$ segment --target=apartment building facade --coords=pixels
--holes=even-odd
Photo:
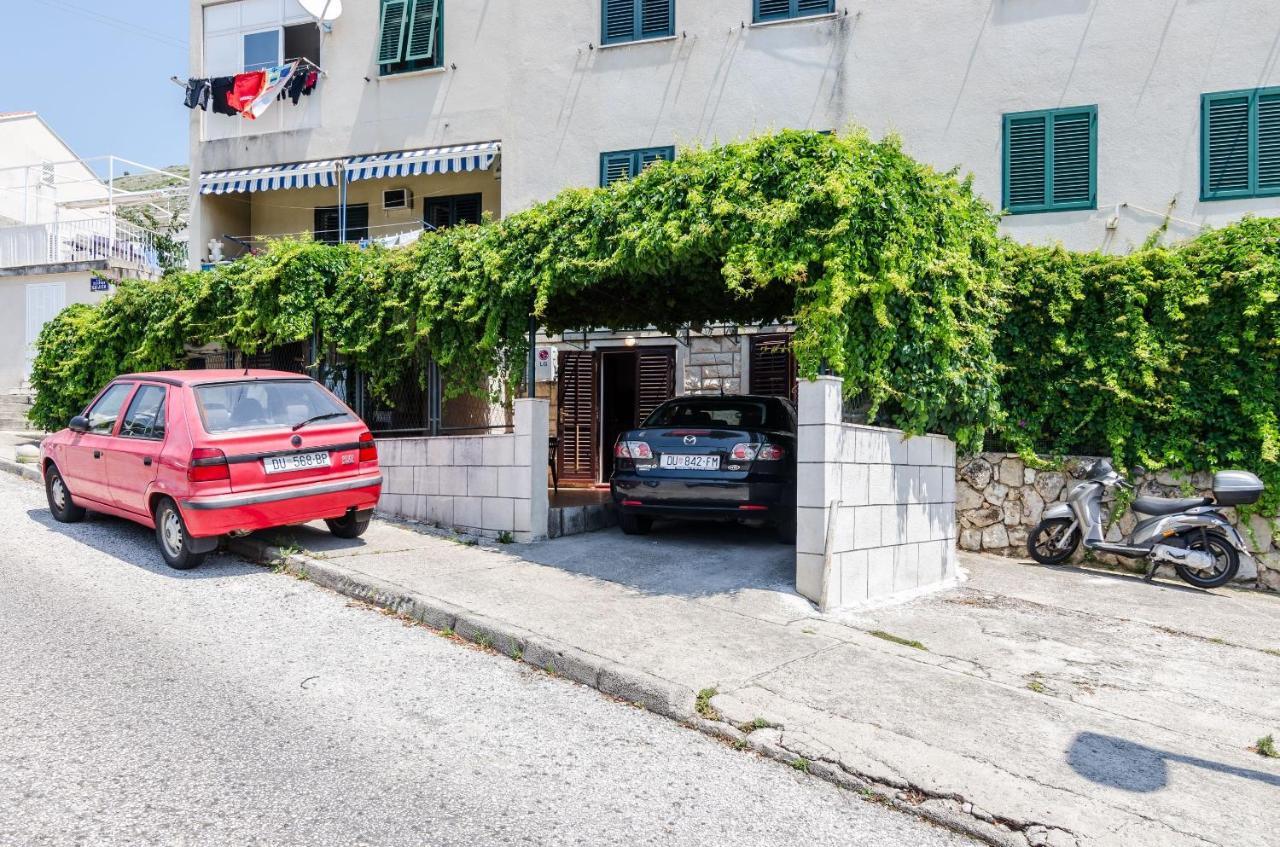
[[[519,211],[564,189],[625,178],[654,160],[677,156],[682,147],[713,144],[779,128],[838,130],[857,124],[877,136],[896,132],[908,153],[940,169],[972,174],[975,190],[1006,214],[1001,229],[1017,240],[1115,252],[1133,250],[1164,224],[1169,238],[1183,238],[1249,214],[1280,214],[1280,8],[1268,0],[654,0],[346,0],[342,16],[321,28],[294,0],[191,0],[191,77],[226,75],[302,56],[323,70],[313,96],[278,103],[256,121],[194,110],[191,128],[193,245],[215,243],[228,258],[265,236],[311,232],[328,239],[371,239]],[[609,432],[638,417],[658,399],[680,390],[789,391],[789,359],[763,354],[786,349],[777,328],[701,327],[674,338],[641,331],[622,336],[585,328],[581,334],[543,340],[538,370],[556,401],[562,475],[585,482],[607,478]]]
[[[140,192],[115,187],[110,177],[112,164],[117,164],[116,177],[126,174],[124,161],[108,156],[96,161],[81,159],[35,111],[0,113],[0,395],[18,394],[29,400],[29,377],[35,354],[35,342],[45,324],[67,305],[100,301],[122,277],[153,278],[161,273],[156,236],[117,213],[127,204],[154,203],[164,192]],[[186,180],[181,177],[180,195],[185,202]],[[128,162],[135,171],[152,169]]]

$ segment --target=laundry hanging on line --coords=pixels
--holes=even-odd
[[[250,120],[258,118],[276,99],[289,99],[296,104],[303,95],[309,96],[318,83],[319,72],[298,59],[287,64],[228,77],[192,78],[187,81],[184,94],[184,105],[191,109],[198,108],[220,114],[237,115]]]

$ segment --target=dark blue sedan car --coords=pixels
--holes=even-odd
[[[796,414],[791,402],[774,396],[736,396],[688,396],[672,399],[659,406],[638,428],[621,434],[615,445],[611,490],[625,534],[648,533],[655,518],[701,518],[764,521],[775,525],[783,541],[795,540]]]

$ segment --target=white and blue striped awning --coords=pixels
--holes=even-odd
[[[493,163],[500,150],[500,142],[485,142],[472,144],[401,151],[389,153],[350,157],[346,162],[347,182],[371,179],[487,170]]]
[[[345,169],[347,182],[371,179],[489,170],[500,151],[500,141],[410,150],[338,159],[304,162],[244,169],[206,172],[200,176],[201,194],[222,194],[318,187],[333,187],[337,185],[339,168]]]
[[[318,161],[233,170],[208,172],[200,175],[201,194],[222,194],[318,187],[333,187],[337,185],[337,167],[342,160]]]

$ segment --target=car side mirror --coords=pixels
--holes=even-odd
[[[89,429],[89,420],[83,414],[72,417],[67,427],[73,431],[79,433],[86,433]]]

